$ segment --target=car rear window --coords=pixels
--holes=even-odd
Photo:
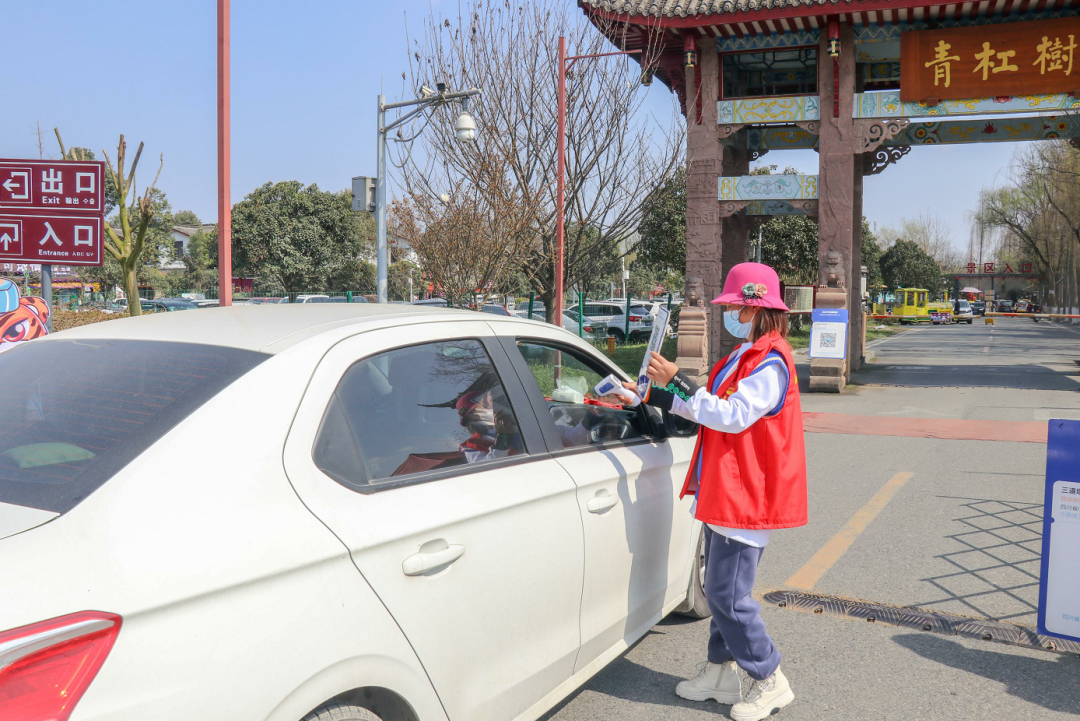
[[[270,356],[256,352],[202,344],[136,340],[82,339],[29,342],[0,354],[0,470],[0,502],[63,513],[74,507],[181,421],[232,382]]]

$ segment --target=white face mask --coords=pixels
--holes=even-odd
[[[725,312],[723,318],[725,328],[734,336],[738,338],[748,338],[752,331],[752,320],[747,322],[740,322],[739,317],[741,309],[734,309]]]

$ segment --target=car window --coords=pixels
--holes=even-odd
[[[190,343],[104,339],[56,340],[27,342],[0,354],[0,394],[5,400],[6,411],[0,418],[0,502],[64,513],[74,507],[206,401],[270,356],[240,349]]]
[[[537,383],[554,420],[563,448],[572,448],[619,440],[628,440],[643,437],[643,418],[639,410],[625,408],[615,399],[598,397],[593,389],[607,374],[576,353],[533,341],[519,341],[517,346]]]
[[[479,341],[468,339],[411,346],[379,354],[353,364],[342,377],[326,409],[313,447],[313,460],[319,469],[346,487],[363,491],[412,474],[470,464],[479,464],[527,452],[506,393],[487,352]]]

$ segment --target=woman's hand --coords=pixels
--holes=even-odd
[[[674,377],[678,371],[676,364],[666,359],[658,353],[654,352],[650,352],[650,358],[646,374],[648,378],[661,387],[666,387]]]

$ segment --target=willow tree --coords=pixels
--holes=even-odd
[[[127,145],[122,133],[119,140],[115,167],[107,151],[103,151],[106,161],[106,183],[114,187],[117,200],[119,232],[108,222],[104,224],[103,247],[120,265],[122,283],[128,302],[128,313],[132,316],[142,315],[137,276],[147,232],[156,212],[152,195],[163,165],[163,153],[153,182],[148,186],[140,198],[136,187],[135,174],[144,146],[141,142],[130,167],[125,176],[125,165]],[[58,129],[54,129],[64,158],[68,156]]]

